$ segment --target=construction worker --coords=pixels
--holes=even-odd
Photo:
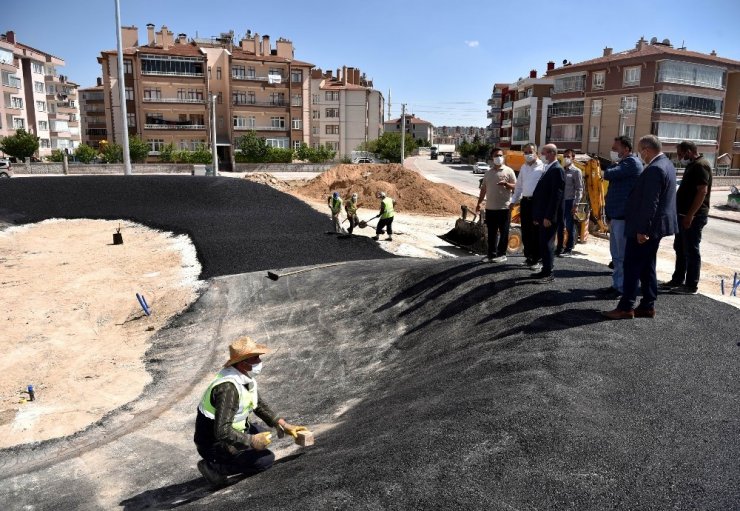
[[[336,233],[346,233],[346,230],[341,226],[341,222],[339,218],[342,210],[343,201],[340,196],[339,192],[333,192],[332,196],[328,197],[328,204],[330,208],[332,216],[333,225]]]
[[[351,235],[355,226],[359,224],[359,219],[357,215],[358,203],[358,194],[354,192],[351,196],[350,200],[347,201],[345,205],[345,210],[349,223],[349,227],[348,231]]]
[[[246,336],[237,339],[229,345],[230,358],[205,391],[198,407],[194,438],[198,453],[203,458],[197,465],[199,471],[211,484],[218,487],[226,484],[228,476],[234,474],[251,475],[269,469],[274,463],[274,454],[267,448],[271,441],[269,429],[250,421],[251,411],[269,426],[296,438],[299,431],[306,431],[305,427],[292,425],[276,415],[258,393],[256,377],[261,371],[262,365],[261,356],[270,353],[270,349]]]
[[[376,193],[376,198],[381,200],[380,210],[379,214],[380,220],[377,225],[376,230],[376,235],[372,238],[377,241],[382,232],[386,227],[388,235],[387,241],[392,241],[392,224],[395,214],[394,207],[396,202],[391,198],[386,196],[386,193],[381,191]]]

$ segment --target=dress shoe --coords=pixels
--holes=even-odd
[[[643,308],[637,307],[639,308],[634,309],[634,317],[637,318],[654,318],[656,313],[656,312],[654,308],[649,309]]]
[[[601,314],[604,317],[611,320],[632,319],[636,316],[633,310],[626,311],[615,309],[611,311],[602,311]]]
[[[696,288],[691,288],[684,285],[673,288],[674,289],[669,289],[671,293],[683,295],[694,295],[698,294],[698,289]]]
[[[664,291],[670,291],[680,287],[684,284],[680,282],[668,281],[659,284],[657,289]]]
[[[599,289],[597,292],[600,298],[607,299],[615,299],[621,296],[622,292],[611,286],[610,287]]]

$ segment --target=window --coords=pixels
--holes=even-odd
[[[585,91],[585,75],[578,75],[576,76],[571,76],[559,78],[555,78],[553,90],[554,94],[560,93],[578,91]]]
[[[327,125],[325,128],[325,133],[327,134],[331,134],[338,135],[339,133],[339,125]]]
[[[149,54],[141,56],[141,70],[142,74],[149,75],[172,76],[176,75],[185,76],[203,76],[204,68],[203,57],[193,57],[160,55],[153,55]]]
[[[144,90],[144,99],[146,100],[161,99],[161,89],[158,88],[154,89],[150,88]]]
[[[338,101],[339,99],[339,91],[328,91],[326,92],[325,93],[325,100],[330,101]]]
[[[592,90],[603,90],[605,86],[605,71],[596,71],[598,72],[593,72],[592,77]]]
[[[325,142],[325,147],[330,150],[335,151],[335,152],[339,150],[339,142]]]
[[[720,89],[724,89],[725,71],[722,69],[703,65],[677,61],[661,61],[658,64],[657,82],[665,82],[690,85],[709,88]]]
[[[553,117],[582,116],[583,114],[584,101],[567,101],[565,102],[560,102],[552,104],[551,108],[550,116]]]
[[[255,128],[256,126],[256,117],[254,116],[249,116],[247,120],[247,124],[249,128]]]
[[[42,64],[36,62],[32,62],[32,72],[36,74],[44,74],[44,68]]]
[[[637,67],[630,67],[624,69],[623,82],[623,86],[638,86],[640,83],[641,69],[638,65]]]
[[[621,130],[621,134],[628,137],[633,140],[634,140],[635,125],[625,125],[627,124],[623,125],[623,129]]]
[[[591,116],[600,116],[602,111],[603,101],[602,99],[593,99],[591,105]]]
[[[150,149],[149,154],[159,154],[161,150],[165,147],[164,139],[149,139],[148,142]]]
[[[56,93],[56,88],[53,83],[46,86],[46,94],[48,95],[52,95]]]
[[[271,117],[271,127],[274,128],[285,128],[285,118],[283,117]]]
[[[43,101],[36,101],[36,110],[40,112],[44,112],[46,109],[46,103]]]
[[[40,145],[40,148],[50,148],[50,143],[49,139],[45,139],[41,138],[39,141]]]
[[[319,127],[317,126],[312,126],[312,134],[314,135],[318,135],[319,133]]]
[[[217,80],[221,80],[222,78],[222,69],[219,65],[219,67],[217,67]]]
[[[300,83],[303,81],[302,77],[303,75],[302,70],[292,70],[291,73],[291,82],[296,83]]]
[[[41,131],[48,131],[48,122],[46,121],[39,121],[38,124],[38,129]]]
[[[241,65],[234,65],[236,66],[232,66],[232,77],[238,79],[245,79],[246,77],[245,67]]]
[[[312,113],[312,119],[320,119],[320,110],[313,110]]]
[[[659,122],[655,122],[653,126],[652,132],[662,139],[675,140],[675,141],[688,140],[699,142],[709,142],[713,143],[718,140],[719,126],[713,126],[683,123]]]
[[[313,104],[320,104],[320,94],[313,94],[312,96],[312,100]]]
[[[293,149],[296,151],[300,149],[302,144],[303,143],[299,140],[294,140],[293,143]]]
[[[302,120],[300,119],[292,119],[292,129],[295,130],[301,130],[302,128]]]
[[[328,118],[338,118],[339,116],[339,109],[337,108],[329,108],[325,109],[325,117]]]
[[[590,130],[590,141],[595,142],[597,142],[599,139],[600,126],[598,125],[591,125]]]
[[[136,127],[136,120],[135,113],[127,113],[127,121],[128,127]]]
[[[248,119],[244,117],[234,116],[233,119],[233,127],[236,128],[242,128],[253,127],[248,125]]]
[[[302,106],[302,95],[300,94],[294,94],[291,99],[291,106],[298,107]]]
[[[256,69],[253,67],[251,66],[247,68],[247,78],[252,78],[252,79],[256,77]]]
[[[267,145],[271,147],[282,148],[288,148],[290,142],[289,138],[285,137],[278,138],[267,138],[266,141]]]
[[[526,91],[526,96],[527,98],[532,97],[533,93],[533,88],[527,88]]]
[[[563,142],[580,142],[582,138],[582,124],[567,124],[563,125],[552,125],[549,141],[554,142],[558,141]]]
[[[218,92],[217,97],[217,104],[222,104],[223,100],[223,96],[222,92]]]
[[[125,97],[127,101],[133,101],[134,99],[134,91],[132,87],[126,87],[125,90]]]
[[[636,112],[637,108],[637,96],[623,96],[621,99],[620,110],[621,108],[621,114],[627,114]]]
[[[232,100],[233,104],[238,105],[247,103],[247,97],[246,92],[242,91],[235,91],[233,92],[232,93]]]
[[[124,60],[124,74],[133,74],[133,65],[131,60]]]
[[[270,104],[276,106],[284,106],[285,104],[285,97],[284,93],[271,93],[270,96]]]
[[[44,84],[45,83],[36,81],[35,83],[34,81],[34,91],[38,93],[43,93],[44,91]]]
[[[218,121],[218,128],[223,128],[224,124],[224,120],[223,116],[219,116]]]
[[[10,97],[10,102],[7,106],[11,108],[18,109],[22,109],[24,105],[23,103],[23,99],[18,97]]]
[[[712,98],[693,96],[675,93],[656,93],[654,103],[654,111],[682,114],[699,115],[715,117],[721,117],[722,113],[722,106],[723,102],[721,98]]]
[[[25,129],[25,120],[21,118],[13,118],[13,129]]]

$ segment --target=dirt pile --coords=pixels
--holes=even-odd
[[[321,174],[299,189],[295,189],[295,193],[306,198],[325,200],[331,192],[337,191],[346,199],[353,193],[358,193],[362,207],[374,208],[377,204],[376,192],[382,191],[396,200],[396,210],[406,213],[453,216],[460,214],[460,206],[464,204],[471,208],[475,207],[476,199],[457,190],[449,185],[434,183],[426,179],[417,173],[406,169],[398,164],[385,165],[381,164],[341,164]]]
[[[291,183],[281,180],[268,173],[262,172],[257,172],[255,173],[249,173],[244,175],[244,178],[257,183],[264,184],[281,191],[287,191],[293,188]]]

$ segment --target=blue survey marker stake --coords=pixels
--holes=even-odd
[[[151,311],[149,306],[146,301],[143,295],[136,293],[136,296],[139,303],[144,312],[147,316],[151,316]]]

